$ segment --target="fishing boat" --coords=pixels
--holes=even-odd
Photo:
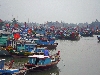
[[[13,56],[13,57],[22,57],[23,59],[24,57],[28,57],[30,55],[34,54],[32,53],[32,50],[34,50],[35,45],[37,45],[36,43],[34,43],[34,41],[33,42],[31,38],[30,39],[27,39],[27,38],[26,39],[19,39],[20,37],[18,37],[18,35],[20,35],[19,33],[16,33],[17,35],[14,36],[15,37],[7,40],[7,46],[6,49],[10,53],[11,56]],[[16,37],[17,36],[17,37]]]
[[[59,43],[56,43],[52,44],[45,45],[39,44],[41,45],[37,44],[39,45],[35,45],[35,47],[46,47],[50,50],[51,50],[55,49],[56,51],[56,48],[58,44]]]
[[[0,59],[0,75],[11,75],[15,73],[19,72],[19,69],[12,69],[12,65],[14,61],[12,60],[9,65],[5,65],[5,59]]]
[[[100,29],[96,29],[94,32],[95,35],[100,35]]]
[[[35,39],[34,40],[37,45],[34,46],[37,47],[47,47],[50,51],[52,49],[56,49],[56,48],[58,44],[59,43],[55,43],[55,39],[53,38],[50,39],[49,37],[49,39],[44,37],[40,37],[42,38],[37,39],[39,38]]]
[[[15,58],[26,58],[30,55],[33,55],[33,53],[22,51],[15,51],[15,53],[13,49],[11,53],[10,51],[11,56]]]
[[[66,35],[65,38],[67,40],[79,40],[80,38],[79,33],[75,31],[74,32],[70,32],[72,33]]]
[[[93,37],[93,31],[88,28],[86,29],[84,29],[84,30],[80,32],[80,35],[84,37]]]
[[[10,53],[8,51],[1,48],[0,51],[0,57],[11,57]]]
[[[93,30],[95,36],[96,35],[100,35],[100,28],[98,26],[97,28]]]
[[[0,56],[10,56],[9,52],[7,52],[5,48],[6,48],[7,41],[6,41],[11,35],[11,33],[3,30],[0,30]]]
[[[44,49],[36,49],[35,52],[35,54],[30,56],[28,56],[29,60],[28,62],[24,64],[26,68],[32,71],[36,71],[47,70],[52,68],[56,66],[60,60],[60,51],[57,51],[59,52],[53,55],[45,55]]]
[[[13,49],[11,53],[10,51],[10,55],[14,58],[26,58],[30,55],[32,55],[34,54],[30,52],[20,51],[16,51],[15,53]]]

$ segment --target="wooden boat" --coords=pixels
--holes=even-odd
[[[88,29],[84,29],[84,30],[80,32],[80,35],[84,37],[93,37],[93,33],[92,30],[91,30],[87,28]]]
[[[5,40],[7,40],[10,35],[11,37],[11,33],[9,32],[3,31],[5,30],[0,30],[0,56],[10,56],[9,52],[8,52],[5,50],[7,41]]]
[[[26,68],[27,68],[32,71],[35,71],[46,70],[50,69],[56,66],[60,60],[60,54],[59,56],[60,52],[61,51],[57,51],[59,52],[54,55],[50,56],[45,56],[43,52],[36,52],[37,54],[36,55],[28,56],[29,60],[29,62],[24,64]]]
[[[9,52],[12,57],[17,58],[25,58],[29,56],[29,55],[33,55],[33,53],[24,51],[20,51],[10,50]]]
[[[8,40],[8,41],[12,41],[10,42],[12,46],[7,46],[6,49],[10,54],[12,57],[17,58],[24,58],[30,56],[28,55],[32,55],[34,54],[30,51],[34,50],[34,48],[36,44],[32,43],[30,42],[32,41],[27,41],[23,44],[18,41],[16,41],[12,40],[14,41]],[[16,44],[16,47],[13,46],[13,44],[14,42],[16,42],[15,46]],[[14,48],[13,49],[13,47],[14,47]]]
[[[96,35],[100,35],[100,28],[97,27],[94,31],[95,36]]]
[[[42,75],[40,74],[46,75],[50,75],[51,74],[52,75],[57,74],[55,75],[59,75],[59,73],[60,69],[56,66],[53,68],[45,71],[37,72],[39,71],[34,71],[34,73],[36,75]],[[30,75],[34,74],[33,73],[33,72],[30,72],[34,70],[29,70]]]
[[[34,46],[37,47],[46,47],[50,50],[51,49],[56,49],[56,48],[58,44],[59,43],[55,43],[55,39],[45,39],[41,38],[43,39],[34,39],[34,40],[37,45]]]
[[[47,47],[49,50],[56,49],[56,48],[58,44],[59,43],[56,43],[49,45],[50,44],[46,45],[35,45],[36,49],[38,47]]]
[[[96,29],[98,30],[95,30],[94,34],[96,35],[100,35],[100,29]]]
[[[7,32],[3,30],[1,31],[0,32],[0,46],[6,46],[7,41],[6,41],[10,36],[11,38],[11,33],[9,32]]]
[[[79,33],[74,31],[75,32],[71,32],[70,35],[65,38],[67,40],[79,40],[80,38]]]
[[[0,59],[0,74],[3,75],[11,75],[17,72],[19,72],[19,69],[12,69],[12,65],[14,61],[11,61],[9,65],[6,64],[6,66],[4,62],[5,62],[5,59]]]
[[[24,58],[30,56],[28,55],[32,55],[34,54],[28,51],[22,50],[21,49],[19,50],[14,49],[12,46],[9,46],[5,48],[7,50],[5,51],[9,51],[8,52],[12,57],[17,58]],[[22,46],[22,48],[23,48],[23,47]]]

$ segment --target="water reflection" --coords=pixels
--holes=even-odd
[[[57,66],[53,68],[52,69],[43,71],[40,71],[36,72],[38,71],[30,72],[32,71],[26,73],[28,74],[25,75],[59,75],[59,68]]]

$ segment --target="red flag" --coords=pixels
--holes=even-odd
[[[11,26],[7,23],[6,26],[7,27]]]
[[[29,29],[28,32],[30,35],[32,33],[32,29]]]
[[[15,24],[14,27],[18,28],[18,24]]]
[[[15,33],[14,35],[14,39],[18,40],[20,38],[20,34],[19,33]]]

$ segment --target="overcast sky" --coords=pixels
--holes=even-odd
[[[14,18],[18,19],[19,22],[28,22],[28,18],[29,18],[29,22],[46,23],[44,22],[50,21],[48,22],[52,21],[54,22],[56,21],[60,21],[58,22],[64,21],[66,23],[82,23],[86,22],[91,23],[91,22],[96,20],[97,18],[100,22],[100,0],[0,0],[0,18],[3,20],[7,20],[11,21]]]

